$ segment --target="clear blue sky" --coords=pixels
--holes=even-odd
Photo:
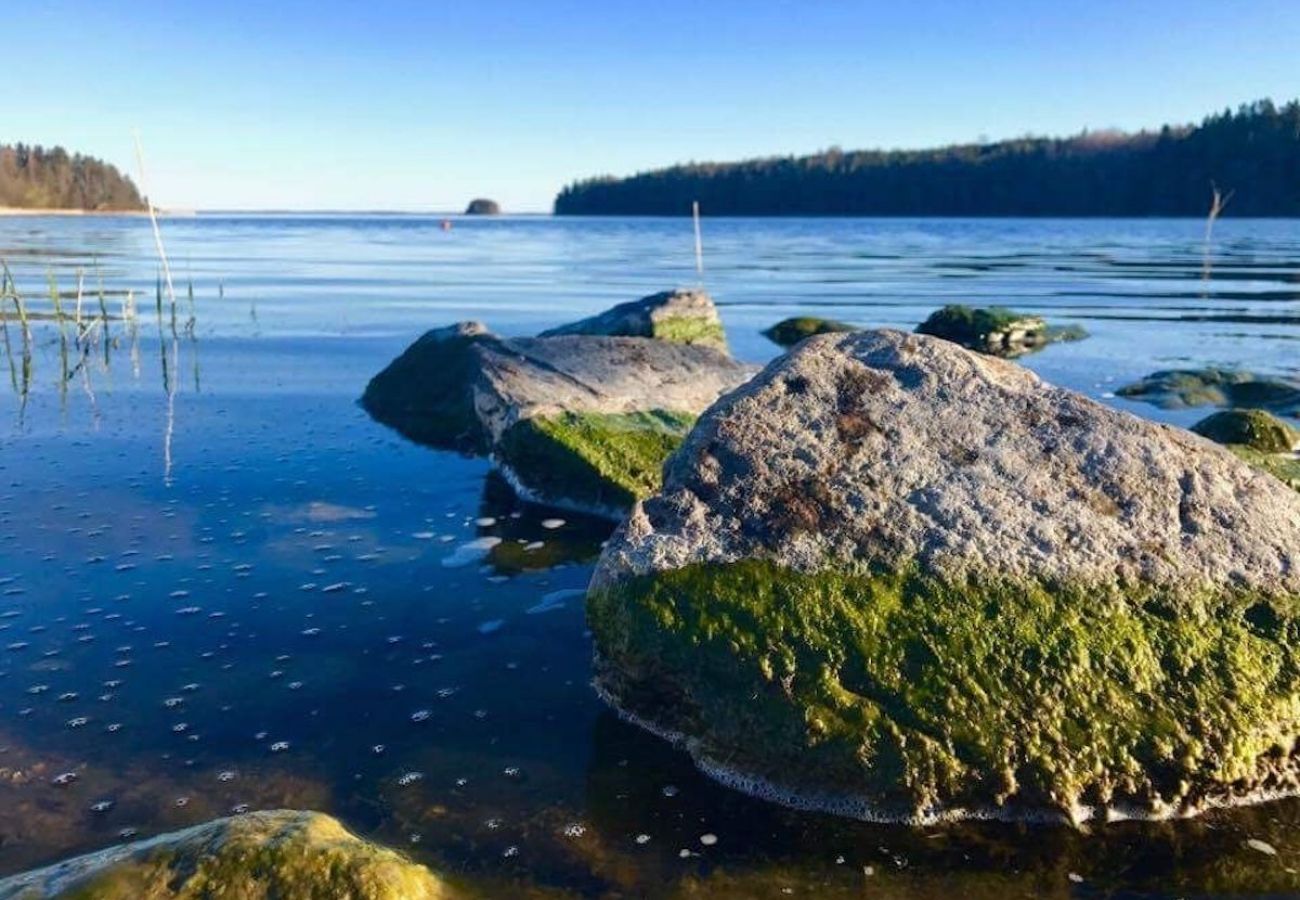
[[[833,0],[592,0],[585,2],[458,0],[387,1],[206,0],[45,2],[6,3],[3,19],[5,75],[0,90],[0,141],[59,143],[134,168],[131,132],[140,129],[148,158],[150,189],[159,204],[176,208],[455,209],[477,194],[492,196],[512,210],[545,211],[564,182],[598,173],[624,174],[681,161],[810,152],[827,147],[916,147],[956,141],[1198,120],[1209,111],[1270,95],[1278,101],[1300,95],[1300,3],[1295,0],[1004,0],[856,2]]]

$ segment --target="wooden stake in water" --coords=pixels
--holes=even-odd
[[[697,276],[702,282],[703,274],[702,240],[701,235],[699,205],[699,201],[693,201],[692,208],[694,231],[695,253]]]
[[[154,206],[152,202],[152,196],[148,189],[147,184],[141,141],[137,130],[134,135],[141,190],[144,192],[156,247],[161,263],[170,302],[174,309],[176,301],[175,293],[169,265],[163,244]]]

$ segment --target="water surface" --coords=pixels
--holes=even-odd
[[[114,218],[0,219],[0,247],[33,313],[50,312],[49,275],[74,310],[80,271],[85,337],[35,318],[29,371],[0,362],[0,874],[250,807],[313,807],[501,896],[892,896],[1185,895],[1298,889],[1300,800],[1173,823],[1115,825],[1093,833],[977,823],[916,831],[780,810],[710,784],[678,752],[617,720],[593,697],[581,594],[608,525],[517,503],[481,462],[414,446],[368,419],[355,403],[368,378],[427,327],[478,317],[503,334],[527,334],[669,286],[696,284],[690,220],[461,218],[449,232],[429,217],[207,216],[163,221],[179,302],[156,304],[158,267],[146,221]],[[1043,376],[1139,414],[1189,425],[1201,411],[1170,413],[1113,398],[1116,386],[1158,368],[1212,364],[1300,374],[1300,222],[1221,220],[1207,249],[1199,221],[836,220],[705,220],[705,285],[717,298],[736,355],[760,363],[778,352],[758,332],[787,314],[812,313],[866,325],[912,328],[941,303],[1004,304],[1088,329],[1092,337],[1023,359]],[[101,278],[108,321],[96,324]],[[119,319],[128,293],[137,316]],[[1277,856],[1246,846],[1264,840]]]

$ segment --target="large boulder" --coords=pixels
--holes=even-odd
[[[619,519],[636,500],[658,489],[663,461],[680,443],[698,415],[721,395],[747,380],[755,371],[711,345],[645,338],[574,334],[507,339],[493,335],[479,323],[470,322],[427,332],[368,384],[361,403],[375,418],[415,440],[438,448],[490,455],[522,498]]]
[[[354,900],[450,900],[461,895],[423,866],[413,863],[398,853],[363,840],[346,831],[337,820],[319,813],[280,810],[254,813],[216,821],[174,833],[85,855],[50,867],[0,880],[0,900],[43,900],[47,898],[94,898],[98,900],[194,900],[223,897],[245,900],[278,900],[282,898],[350,898]]]
[[[708,410],[667,465],[661,492],[636,507],[602,554],[588,597],[588,615],[597,650],[597,688],[627,718],[683,743],[704,770],[733,786],[783,802],[866,818],[922,821],[961,816],[1048,817],[1170,816],[1298,791],[1296,739],[1300,732],[1300,495],[1192,433],[1140,419],[1047,384],[1023,368],[928,337],[879,331],[810,338]]]
[[[659,293],[616,306],[595,316],[542,332],[541,337],[569,335],[631,336],[653,338],[671,342],[709,346],[726,353],[727,345],[720,317],[710,296],[705,291],[678,289]]]

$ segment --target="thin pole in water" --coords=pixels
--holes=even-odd
[[[699,205],[699,201],[692,201],[692,209],[694,229],[695,257],[697,273],[698,278],[702,281],[703,277],[703,265],[702,246]]]
[[[168,260],[165,252],[152,198],[148,190],[141,140],[137,129],[134,133],[135,148],[141,183],[140,187],[145,194],[146,202],[157,251],[159,255],[170,302],[174,309],[175,301],[175,293]]]

